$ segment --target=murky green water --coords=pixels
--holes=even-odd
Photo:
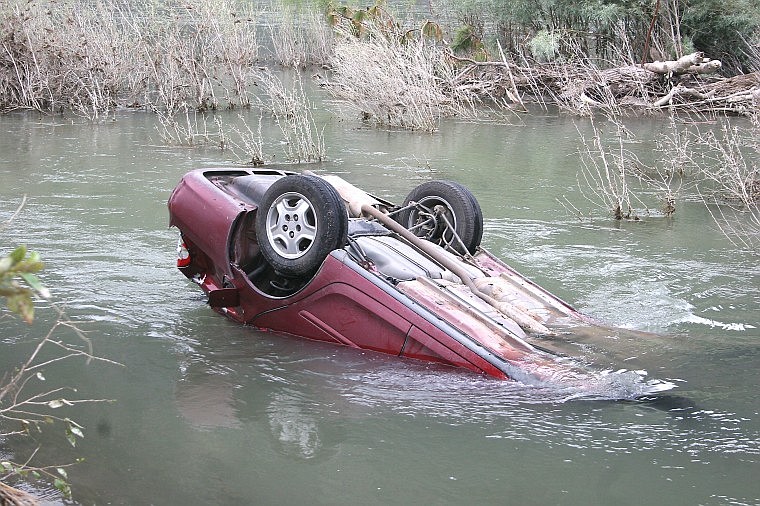
[[[662,336],[583,340],[575,351],[602,369],[628,366],[647,369],[652,377],[676,380],[679,388],[655,401],[561,401],[557,394],[410,361],[253,331],[229,322],[206,307],[202,294],[174,269],[176,232],[167,228],[166,199],[181,175],[189,169],[225,163],[225,155],[212,148],[167,148],[160,143],[148,113],[122,114],[115,123],[92,126],[27,115],[0,116],[0,221],[8,220],[25,193],[29,201],[11,226],[0,232],[0,250],[22,242],[41,253],[47,264],[43,277],[59,304],[87,330],[97,353],[123,363],[124,367],[72,360],[46,370],[48,383],[76,386],[83,397],[114,399],[111,404],[81,406],[66,413],[85,425],[85,438],[74,450],[53,430],[40,437],[39,463],[87,459],[69,471],[76,502],[96,504],[760,504],[760,320],[760,270],[757,259],[737,251],[720,235],[701,203],[681,201],[674,219],[652,218],[639,223],[579,222],[556,200],[565,197],[584,207],[576,187],[578,134],[572,119],[550,116],[525,117],[519,125],[449,121],[434,135],[363,128],[355,120],[334,114],[335,102],[320,106],[330,161],[324,166],[371,192],[399,201],[419,180],[453,178],[473,188],[486,216],[485,245],[524,273],[582,310],[614,325],[657,332]],[[42,303],[32,327],[4,318],[0,322],[0,370],[9,370],[27,354],[35,337],[43,335],[55,318]],[[632,125],[639,134],[641,157],[649,153],[662,122],[644,119]],[[35,447],[31,442],[0,442],[0,453],[20,459]],[[266,131],[269,152],[278,152],[276,130]],[[54,492],[37,490],[57,502]]]

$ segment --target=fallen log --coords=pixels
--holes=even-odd
[[[654,102],[653,107],[662,107],[666,105],[672,105],[674,98],[693,97],[702,100],[708,100],[708,96],[694,89],[678,84],[669,91],[665,96]]]
[[[507,61],[489,62],[477,62],[467,59],[452,57],[462,65],[450,84],[452,88],[464,93],[470,93],[485,101],[506,97],[514,103],[535,102],[545,105],[552,104],[575,113],[583,113],[593,109],[614,108],[624,111],[656,110],[668,107],[704,113],[717,112],[740,114],[756,114],[760,108],[760,72],[727,78],[716,75],[722,66],[720,61],[706,58],[699,51],[671,61],[662,61],[600,69],[586,62],[578,64],[547,64],[524,67]]]
[[[760,72],[721,79],[710,82],[697,81],[690,86],[680,84],[671,89],[669,93],[652,104],[656,107],[673,106],[702,112],[719,111],[740,114],[752,114],[760,110]]]
[[[704,57],[702,52],[696,52],[672,61],[657,61],[649,63],[644,63],[642,67],[651,72],[658,74],[684,74],[688,73],[697,74],[714,74],[722,68],[722,63],[718,60],[713,60]]]
[[[35,497],[28,493],[9,486],[1,482],[0,483],[0,506],[36,506],[40,503]]]

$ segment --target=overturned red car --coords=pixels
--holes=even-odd
[[[180,230],[177,265],[184,275],[202,287],[212,308],[236,321],[262,329],[405,357],[457,366],[498,378],[530,382],[568,366],[530,341],[571,325],[594,323],[561,300],[525,278],[480,246],[484,219],[476,199],[468,189],[453,181],[428,181],[414,188],[399,206],[365,192],[337,176],[269,169],[196,169],[183,177],[169,199],[170,224]]]

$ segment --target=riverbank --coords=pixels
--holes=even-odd
[[[325,15],[316,4],[297,8],[275,1],[261,10],[230,0],[194,3],[165,1],[150,8],[107,0],[94,4],[70,0],[51,9],[48,0],[11,3],[2,11],[3,52],[0,56],[0,110],[30,109],[98,123],[115,120],[119,109],[143,110],[155,116],[161,140],[168,145],[213,145],[233,153],[239,163],[256,164],[271,162],[275,155],[264,151],[260,134],[264,114],[274,119],[280,129],[285,162],[320,162],[328,156],[321,127],[315,120],[313,106],[303,89],[315,82],[325,99],[338,99],[341,108],[355,111],[351,120],[367,126],[436,132],[444,118],[483,119],[517,123],[532,110],[551,110],[586,118],[599,130],[580,149],[588,155],[583,174],[591,200],[615,219],[639,219],[653,210],[630,191],[632,178],[649,184],[663,195],[658,211],[671,217],[683,199],[699,198],[712,208],[715,222],[737,246],[756,251],[759,234],[757,144],[760,104],[760,75],[758,71],[727,77],[727,72],[753,68],[757,48],[751,31],[746,34],[746,66],[729,65],[701,52],[682,53],[690,47],[666,28],[679,25],[681,13],[666,11],[652,17],[653,25],[640,34],[644,12],[621,10],[617,19],[639,27],[629,33],[604,24],[608,39],[586,30],[573,35],[558,29],[556,39],[530,31],[527,19],[505,32],[487,9],[467,14],[442,0],[402,18],[380,3],[369,7],[330,6]],[[661,141],[662,156],[646,166],[628,155],[625,116],[650,114],[670,125]],[[257,122],[241,121],[233,115],[251,109],[261,111]],[[669,51],[675,59],[651,62],[654,47],[660,57]],[[567,203],[574,215],[585,216],[578,203]],[[735,226],[742,214],[749,217],[749,228]],[[527,37],[521,46],[514,41],[519,32]],[[747,121],[731,123],[734,116],[747,117]]]

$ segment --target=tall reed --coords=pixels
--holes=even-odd
[[[388,29],[386,25],[370,20],[364,23],[362,36],[356,36],[352,26],[337,26],[338,40],[331,65],[333,70],[328,88],[333,95],[346,100],[366,118],[378,124],[417,130],[432,131],[436,129],[441,118],[450,116],[471,117],[476,115],[474,94],[452,85],[455,70],[444,46],[423,36],[407,37],[405,32],[397,28]]]
[[[250,70],[257,60],[259,49],[254,28],[255,16],[249,7],[231,0],[202,0],[128,3],[111,0],[88,2],[81,0],[11,0],[0,17],[0,109],[30,108],[42,111],[69,111],[96,121],[110,115],[118,104],[144,105],[170,116],[189,109],[204,110],[219,108],[221,95],[225,107],[250,106]]]

